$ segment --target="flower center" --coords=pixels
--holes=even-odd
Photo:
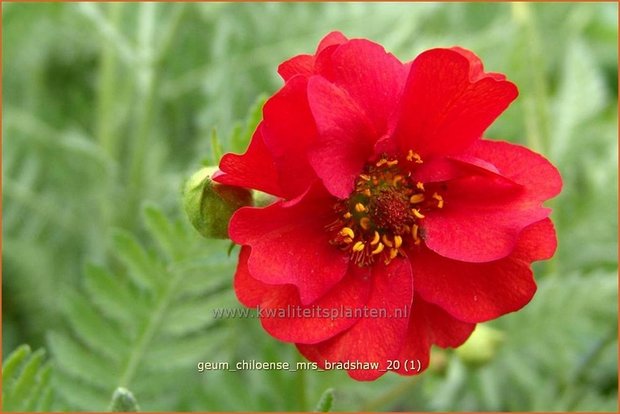
[[[404,256],[407,245],[420,245],[423,237],[420,225],[427,212],[436,208],[443,208],[444,201],[442,196],[425,188],[423,183],[414,181],[411,177],[411,171],[423,161],[418,154],[410,150],[407,157],[401,161],[384,156],[374,163],[367,164],[356,180],[354,190],[347,200],[340,200],[333,206],[338,218],[325,228],[332,234],[331,244],[350,254],[351,260],[360,266],[372,265],[377,259],[383,261],[386,265],[399,255]]]

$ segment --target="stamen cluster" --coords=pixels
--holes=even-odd
[[[417,182],[412,179],[412,171],[416,165],[424,162],[418,154],[410,150],[403,162],[405,166],[399,165],[399,160],[383,156],[377,161],[366,165],[363,171],[357,178],[354,190],[348,199],[339,201],[333,206],[338,219],[326,226],[327,231],[332,232],[331,243],[342,250],[350,253],[351,260],[360,266],[369,266],[379,259],[387,265],[399,255],[405,256],[408,245],[420,245],[424,237],[420,225],[427,212],[435,208],[443,208],[444,202],[443,197],[436,192],[429,196],[427,190],[422,182]]]

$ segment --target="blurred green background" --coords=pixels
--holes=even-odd
[[[613,3],[447,3],[219,3],[189,4],[3,3],[2,338],[3,359],[22,342],[48,352],[12,361],[15,378],[4,376],[4,403],[28,409],[105,410],[116,387],[125,386],[133,392],[143,410],[312,410],[326,389],[334,388],[334,410],[617,411],[617,34],[617,4]],[[420,377],[407,378],[389,374],[372,383],[353,382],[345,373],[261,371],[198,373],[198,361],[298,361],[294,346],[280,343],[262,331],[256,319],[213,320],[211,309],[218,306],[238,306],[231,285],[236,259],[226,255],[227,242],[202,240],[187,223],[179,203],[182,180],[218,154],[211,143],[214,127],[224,151],[243,151],[255,119],[247,118],[260,94],[272,94],[282,85],[275,68],[291,55],[313,52],[320,38],[333,29],[379,42],[403,60],[410,60],[427,47],[459,45],[474,50],[483,60],[487,70],[505,73],[521,89],[519,98],[485,135],[524,144],[546,155],[561,170],[565,189],[551,204],[560,246],[553,260],[535,265],[540,290],[527,308],[487,324],[504,338],[487,361],[476,363],[451,351],[435,353],[434,367]]]

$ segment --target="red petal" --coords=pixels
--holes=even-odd
[[[308,77],[316,73],[315,66],[315,56],[306,54],[302,54],[294,57],[280,64],[278,68],[278,72],[282,78],[286,81],[296,75],[300,75]],[[336,46],[346,42],[348,40],[341,32],[334,31],[325,36],[320,42],[315,54],[317,56],[327,48],[332,46]]]
[[[259,306],[262,302],[264,297],[270,293],[272,289],[277,289],[281,286],[275,285],[269,285],[255,279],[251,275],[248,269],[247,262],[250,254],[251,248],[247,246],[243,246],[240,250],[237,267],[234,278],[234,290],[239,301],[247,307],[254,307]]]
[[[416,166],[412,171],[412,180],[423,182],[423,183],[447,181],[472,175],[486,175],[493,179],[500,173],[493,165],[483,160],[470,156],[459,155],[458,158],[454,157],[433,157],[429,159],[425,159],[423,163]]]
[[[309,155],[310,162],[325,186],[334,195],[341,198],[347,198],[353,189],[355,177],[360,173],[365,162],[372,154],[376,133],[364,112],[346,91],[318,76],[313,76],[308,83],[308,96],[310,107],[315,118],[319,134],[315,145]]]
[[[413,62],[403,96],[401,118],[396,133],[396,139],[404,153],[411,149],[423,156],[455,154],[465,149],[481,136],[484,131],[492,122],[519,95],[515,85],[505,80],[498,80],[497,76],[481,73],[481,66],[478,59],[471,59],[472,54],[448,49],[433,49],[420,54]]]
[[[406,340],[397,359],[399,361],[398,368],[393,370],[402,375],[414,375],[423,371],[428,367],[431,345],[435,344],[441,347],[457,347],[464,342],[475,328],[475,324],[465,323],[454,318],[440,308],[423,300],[417,294],[414,298]]]
[[[388,124],[398,107],[408,72],[408,68],[394,56],[386,51],[382,46],[364,39],[354,39],[342,45],[330,55],[328,59],[319,59],[316,66],[320,65],[319,74],[346,91],[371,121],[378,135],[374,137],[375,141],[388,132]]]
[[[323,227],[333,220],[333,198],[318,186],[313,186],[306,193],[291,201],[280,201],[264,208],[245,207],[238,210],[232,217],[229,228],[229,233],[232,240],[239,244],[252,246],[248,264],[249,271],[254,278],[269,284],[292,284],[298,287],[302,303],[307,304],[313,302],[326,293],[343,278],[347,270],[348,256],[329,244],[329,234]]]
[[[526,305],[534,295],[536,287],[530,267],[532,261],[549,258],[554,252],[556,244],[555,232],[549,219],[545,219],[526,228],[522,233],[513,253],[504,259],[486,263],[467,263],[449,259],[440,256],[427,249],[411,252],[416,291],[423,299],[439,306],[456,318],[466,322],[475,323],[489,320],[519,309]]]
[[[273,289],[265,298],[261,306],[262,312],[261,322],[266,331],[278,339],[284,341],[311,344],[323,341],[333,337],[356,323],[359,317],[354,314],[355,309],[361,309],[367,302],[371,291],[370,272],[369,268],[362,268],[351,264],[346,277],[321,298],[309,305],[304,306],[301,302],[296,288],[290,284],[277,289]]]
[[[262,132],[262,122],[257,128],[253,135],[248,148],[245,153],[241,155],[229,153],[224,155],[220,161],[219,166],[221,173],[213,176],[213,180],[222,184],[225,184],[260,190],[273,195],[282,196],[283,192],[278,184],[278,178],[275,164],[272,157],[264,143]]]
[[[452,163],[452,174],[460,170],[461,177],[446,182],[447,188],[442,194],[445,201],[445,208],[429,213],[423,223],[427,247],[448,258],[471,262],[483,262],[500,259],[511,253],[523,228],[548,216],[550,210],[541,206],[543,201],[556,195],[561,189],[561,179],[556,169],[543,157],[523,147],[503,142],[480,140],[456,160],[443,160],[448,164]],[[435,174],[446,169],[435,168]],[[466,177],[466,173],[479,174]]]
[[[308,105],[307,90],[307,79],[301,76],[296,76],[287,82],[285,86],[266,102],[264,108],[264,128],[263,133],[266,145],[272,154],[279,176],[279,182],[288,199],[292,199],[305,191],[311,183],[315,180],[316,176],[307,159],[307,154],[310,144],[314,142],[316,135],[315,123]]]
[[[480,79],[484,77],[491,77],[497,80],[501,81],[506,79],[505,75],[498,73],[484,72],[483,64],[479,57],[472,52],[466,49],[459,47],[453,47],[449,49],[459,53],[469,60],[470,66],[470,70],[469,74],[470,80],[474,81]]]
[[[313,55],[302,54],[294,57],[281,63],[278,68],[278,72],[282,78],[286,81],[297,75],[307,76],[311,76],[314,72],[314,64],[315,60]]]
[[[394,260],[389,266],[379,265],[373,267],[373,273],[372,277],[373,289],[367,306],[369,310],[375,309],[375,312],[385,312],[387,317],[369,317],[361,319],[348,330],[329,340],[314,345],[296,344],[302,354],[322,367],[325,367],[324,361],[335,362],[365,362],[378,364],[378,369],[356,369],[348,370],[349,375],[353,378],[360,380],[373,380],[384,374],[388,365],[388,361],[397,357],[406,335],[408,324],[408,310],[403,318],[396,315],[411,306],[413,298],[413,287],[409,260]]]
[[[348,38],[339,31],[332,31],[323,38],[320,42],[318,46],[315,54],[317,55],[327,48],[334,45],[339,45],[344,43],[348,41]]]
[[[484,139],[476,142],[466,153],[484,160],[496,167],[500,174],[524,186],[527,192],[527,198],[533,201],[543,201],[555,197],[562,189],[562,179],[557,169],[544,157],[522,146],[502,141],[493,141]]]

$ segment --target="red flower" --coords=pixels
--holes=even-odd
[[[560,193],[561,179],[556,169],[543,157],[519,145],[480,138],[487,127],[518,95],[517,87],[500,74],[483,72],[482,62],[472,52],[459,48],[427,50],[409,63],[402,63],[379,45],[363,39],[349,40],[336,31],[323,38],[314,55],[299,55],[281,64],[278,71],[286,83],[264,106],[263,117],[245,155],[225,154],[215,181],[260,190],[276,196],[280,199],[266,208],[241,207],[230,221],[229,236],[242,247],[234,284],[238,299],[248,307],[260,306],[262,327],[279,340],[296,343],[302,354],[322,367],[335,362],[348,362],[349,376],[361,380],[374,380],[388,369],[408,376],[428,367],[430,345],[454,348],[465,341],[477,324],[520,309],[530,301],[536,289],[530,265],[533,261],[551,258],[556,248],[555,231],[542,202]]]

